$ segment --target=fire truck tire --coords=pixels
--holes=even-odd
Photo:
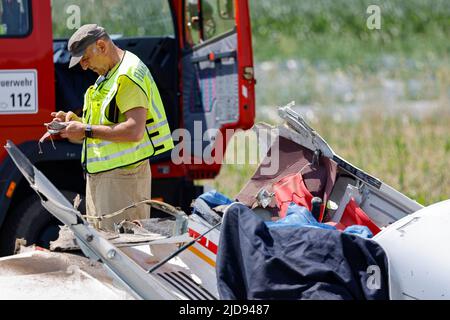
[[[0,256],[10,255],[13,254],[16,246],[16,239],[25,239],[27,247],[34,244],[40,247],[48,248],[50,241],[56,240],[59,230],[59,221],[54,217],[43,207],[39,198],[36,194],[32,194],[18,205],[10,214],[5,221],[2,227],[2,231],[0,235]],[[69,191],[61,191],[70,202],[75,198],[76,193]]]

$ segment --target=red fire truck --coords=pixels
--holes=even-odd
[[[151,159],[152,175],[152,197],[186,209],[194,197],[203,190],[194,184],[194,180],[215,178],[222,166],[205,159],[204,149],[219,143],[227,144],[225,129],[248,129],[254,124],[255,110],[253,60],[248,0],[52,0],[1,0],[0,9],[0,142],[3,146],[7,139],[13,141],[42,172],[70,199],[77,194],[83,195],[85,186],[80,160],[81,146],[62,139],[55,139],[55,150],[50,142],[42,144],[43,154],[38,153],[38,141],[45,131],[43,124],[51,120],[50,113],[56,110],[72,111],[79,114],[82,108],[84,91],[96,80],[97,74],[84,71],[79,67],[68,69],[70,56],[67,50],[67,41],[76,28],[86,23],[97,23],[105,28],[119,47],[134,53],[149,67],[161,93],[172,132],[183,129],[190,134],[189,147],[182,150],[193,160],[177,164],[173,163],[170,152]],[[44,247],[57,236],[57,222],[47,213],[2,148],[0,152],[0,255],[12,254],[17,237]]]

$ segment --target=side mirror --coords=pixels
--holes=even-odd
[[[199,29],[199,24],[200,20],[198,16],[192,16],[190,19],[189,23],[189,27],[194,30],[198,31]]]

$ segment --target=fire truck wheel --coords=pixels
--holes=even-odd
[[[10,255],[14,253],[16,245],[16,239],[25,239],[27,247],[34,244],[40,247],[48,248],[51,241],[55,241],[58,235],[60,222],[54,217],[43,207],[39,198],[36,194],[33,194],[17,205],[17,206],[6,219],[2,227],[2,231],[0,235],[0,256]],[[69,191],[61,191],[70,202],[75,198],[76,193]],[[84,206],[82,204],[80,208]]]

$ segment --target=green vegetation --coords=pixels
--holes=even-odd
[[[167,0],[154,0],[148,1],[136,0],[52,0],[52,9],[53,33],[55,38],[69,38],[73,33],[77,24],[81,25],[91,23],[96,23],[104,27],[112,35],[119,35],[132,37],[149,35],[150,36],[173,35],[174,30],[170,8]]]
[[[450,29],[450,7],[447,0],[410,0],[406,1],[392,0],[287,0],[280,1],[266,0],[250,0],[251,8],[252,28],[256,59],[260,61],[264,60],[294,58],[316,62],[325,61],[333,67],[356,65],[368,68],[377,67],[377,62],[383,55],[388,54],[427,61],[449,56],[450,44],[448,40]],[[370,14],[366,12],[369,5],[379,5],[381,15],[381,30],[368,30],[366,23]]]

